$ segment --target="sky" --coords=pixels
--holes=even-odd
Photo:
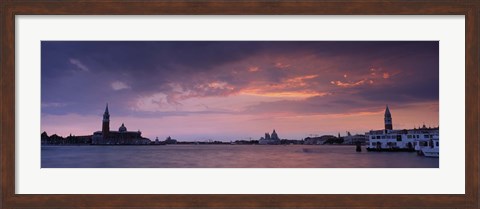
[[[424,125],[433,127],[439,124],[439,43],[435,41],[41,41],[41,130],[48,134],[69,135],[88,135],[101,129],[103,113],[108,102],[110,113],[110,130],[117,130],[123,122],[129,131],[141,131],[143,136],[153,140],[157,137],[161,140],[169,136],[180,141],[198,141],[217,140],[228,141],[258,139],[266,133],[275,129],[281,139],[302,139],[309,136],[344,133],[363,134],[370,130],[382,129],[384,109],[388,105],[392,114],[394,129],[406,129]]]

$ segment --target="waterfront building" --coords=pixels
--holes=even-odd
[[[346,136],[343,136],[343,144],[353,144],[358,143],[365,144],[367,139],[366,139],[365,135],[357,134],[353,135],[349,132],[348,131]]]
[[[168,136],[165,141],[166,144],[177,144],[177,140],[175,139],[173,139],[169,136]]]
[[[132,145],[145,144],[149,144],[152,142],[147,138],[142,137],[140,130],[136,131],[127,131],[126,126],[122,123],[118,130],[119,131],[114,131],[110,130],[110,116],[108,108],[108,104],[107,104],[103,115],[102,126],[102,131],[97,131],[93,133],[92,140],[92,144],[97,145]]]
[[[368,141],[368,148],[366,149],[372,150],[395,149],[414,151],[416,146],[421,143],[431,140],[434,138],[438,138],[439,132],[439,127],[427,127],[424,125],[421,127],[410,129],[394,130],[392,122],[392,115],[387,105],[384,116],[384,121],[385,129],[381,130],[372,130],[365,133],[365,136]]]
[[[69,136],[65,137],[59,136],[56,134],[54,134],[50,136],[44,131],[41,135],[41,144],[44,145],[62,145],[79,144],[77,145],[83,144],[81,145],[91,144],[92,135],[89,135],[75,136],[71,134]]]
[[[304,140],[304,144],[309,145],[319,145],[328,144],[328,142],[338,141],[341,138],[331,135],[321,135],[323,136],[309,137],[305,138]],[[340,136],[340,135],[341,134],[337,135]]]
[[[274,129],[271,135],[269,133],[265,133],[265,137],[262,137],[260,138],[258,143],[262,145],[269,144],[280,144],[281,142],[280,138],[279,138],[277,133],[276,133],[275,129]]]

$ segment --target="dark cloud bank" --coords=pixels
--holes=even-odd
[[[163,93],[169,96],[164,102],[181,104],[183,98],[190,97],[226,96],[239,93],[254,87],[264,91],[271,90],[320,92],[327,94],[294,101],[290,100],[259,103],[246,108],[245,113],[292,112],[300,114],[322,114],[357,111],[371,111],[386,104],[394,106],[405,106],[413,103],[438,101],[439,93],[439,60],[438,41],[366,41],[352,42],[288,41],[275,42],[261,41],[71,41],[43,41],[41,49],[41,84],[42,114],[101,114],[107,101],[117,110],[116,115],[154,115],[191,114],[183,112],[174,113],[133,111],[131,107],[141,97],[146,97],[158,93]],[[315,75],[308,78],[301,78],[309,75]]]

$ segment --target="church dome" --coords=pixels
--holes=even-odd
[[[124,126],[123,122],[120,128],[119,127],[119,132],[126,132],[127,130],[128,129]]]

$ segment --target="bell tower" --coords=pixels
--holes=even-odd
[[[110,118],[108,107],[108,102],[106,105],[105,111],[103,115],[102,128],[102,133],[103,139],[107,139],[109,134],[109,116]]]
[[[385,130],[393,130],[392,119],[390,111],[388,106],[387,104],[385,112],[384,117]]]

